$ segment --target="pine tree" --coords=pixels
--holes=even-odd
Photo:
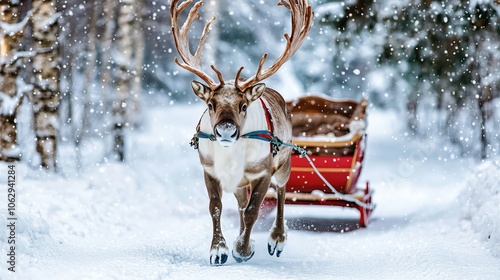
[[[500,98],[500,74],[498,70],[500,67],[500,15],[497,9],[493,5],[493,3],[483,2],[478,2],[469,9],[471,19],[467,27],[470,31],[470,36],[462,41],[469,54],[466,61],[467,71],[472,78],[469,86],[470,92],[477,101],[477,105],[479,124],[479,132],[481,147],[480,155],[482,159],[488,158],[488,149],[492,147],[488,135],[487,125],[493,114],[493,106],[492,101],[496,98]]]

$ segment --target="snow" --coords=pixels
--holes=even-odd
[[[0,115],[5,116],[9,116],[13,115],[16,110],[21,103],[22,99],[24,96],[21,91],[18,91],[18,94],[14,96],[11,96],[5,93],[0,91],[0,101],[1,99]]]
[[[479,167],[472,170],[471,175],[467,180],[465,189],[460,197],[460,203],[465,206],[461,209],[462,217],[469,221],[472,227],[479,235],[481,241],[487,249],[495,256],[500,257],[500,174],[500,161],[488,162],[482,163]]]
[[[17,23],[13,23],[11,24],[1,21],[0,22],[0,30],[2,35],[5,35],[12,36],[24,30],[31,16],[32,12],[32,10],[30,10],[27,15],[23,18],[23,20]]]
[[[318,18],[323,18],[329,15],[339,17],[343,17],[345,3],[331,2],[333,3],[327,3],[317,6],[315,10],[315,17]],[[347,4],[351,4],[353,3],[349,3]]]
[[[384,112],[369,108],[368,117],[368,145],[362,178],[369,181],[375,190],[374,202],[378,205],[369,228],[359,229],[357,225],[358,214],[355,210],[314,206],[285,206],[285,212],[288,228],[288,241],[280,258],[267,254],[267,241],[274,217],[258,221],[252,236],[256,250],[255,256],[247,262],[238,264],[231,256],[225,266],[211,268],[208,257],[212,232],[207,197],[197,153],[188,145],[200,116],[205,108],[201,105],[178,105],[165,108],[150,107],[145,117],[145,127],[132,135],[128,145],[129,159],[125,164],[97,160],[101,150],[89,142],[82,152],[86,155],[81,170],[76,167],[73,148],[62,145],[59,158],[60,174],[37,170],[25,163],[17,163],[17,208],[18,225],[16,239],[17,273],[8,272],[4,263],[0,272],[0,279],[182,279],[345,279],[500,279],[500,261],[497,257],[500,241],[495,233],[499,233],[498,210],[498,163],[486,163],[478,167],[479,173],[470,172],[475,164],[472,160],[452,158],[440,144],[427,139],[411,139],[405,135],[398,115],[393,111]],[[238,237],[239,221],[237,205],[233,196],[226,193],[223,198],[222,229],[229,245]],[[7,231],[0,235],[0,256],[6,261]],[[3,198],[0,207],[0,220],[6,222],[6,204]],[[0,174],[6,174],[7,164],[0,162]],[[6,186],[7,175],[0,175],[0,186]],[[6,187],[1,187],[0,196],[6,198]],[[492,237],[486,241],[483,237],[488,231]]]
[[[47,30],[51,28],[59,19],[63,13],[57,12],[50,17],[46,19],[41,23],[39,28],[42,30]]]
[[[18,157],[22,156],[22,151],[19,146],[13,145],[11,147],[7,149],[3,149],[2,152],[3,155],[8,158],[20,158]]]

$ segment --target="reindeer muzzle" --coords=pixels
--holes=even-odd
[[[233,123],[228,121],[224,121],[217,124],[214,129],[215,133],[216,139],[222,146],[227,147],[228,147],[234,144],[238,139],[238,130],[237,126]]]

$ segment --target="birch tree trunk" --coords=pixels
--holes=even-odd
[[[114,15],[115,17],[116,0],[104,0],[104,5],[103,9],[105,25],[104,30],[104,35],[101,42],[102,58],[102,65],[100,78],[102,93],[103,104],[104,106],[103,111],[106,113],[103,117],[104,125],[106,129],[109,129],[110,124],[110,120],[107,113],[110,111],[111,97],[111,85],[114,83],[111,79],[111,64],[112,56],[111,58],[112,43],[114,38],[115,26]]]
[[[136,128],[140,126],[141,119],[140,106],[140,98],[142,91],[143,65],[144,60],[145,40],[144,31],[142,30],[143,26],[143,18],[142,16],[143,4],[140,0],[135,3],[135,8],[137,12],[134,23],[134,41],[134,58],[133,62],[134,72],[131,89],[131,100],[130,121],[133,127]]]
[[[58,43],[58,34],[59,28],[58,23],[59,13],[57,13],[55,0],[33,0],[33,7],[38,7],[32,17],[33,30],[34,50],[46,49],[38,54],[33,58],[34,89],[32,94],[34,118],[34,125],[36,144],[36,149],[41,158],[41,166],[49,170],[56,170],[57,164],[57,138],[59,127],[59,118],[60,90],[60,73]]]
[[[114,132],[114,151],[119,161],[125,161],[125,128],[129,126],[129,121],[127,115],[128,108],[130,104],[130,95],[132,75],[131,70],[131,64],[133,56],[133,40],[132,42],[134,19],[135,19],[134,8],[134,0],[122,0],[119,11],[118,22],[119,29],[117,36],[117,43],[118,51],[115,56],[114,60],[118,68],[116,72],[116,95],[113,101],[113,108],[114,124],[113,128]]]
[[[98,1],[91,1],[88,5],[88,17],[86,26],[88,27],[87,36],[87,40],[85,46],[85,61],[86,59],[84,74],[84,86],[81,93],[83,109],[81,117],[77,118],[81,121],[75,124],[76,127],[75,132],[75,146],[77,150],[77,166],[80,166],[81,152],[80,145],[92,129],[92,122],[91,109],[94,109],[95,81],[97,52],[96,48],[97,42],[97,28],[96,23],[99,10]],[[95,113],[97,110],[93,110]]]
[[[19,1],[0,1],[0,21],[3,23],[0,32],[0,160],[10,162],[16,161],[20,159],[20,154],[17,145],[17,127],[16,125],[17,111],[21,103],[23,95],[18,89],[17,84],[18,75],[20,67],[16,62],[14,57],[19,46],[19,40],[23,30],[14,26],[19,20]]]

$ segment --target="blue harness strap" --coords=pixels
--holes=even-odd
[[[266,121],[268,125],[269,130],[258,130],[250,132],[240,136],[241,138],[250,139],[254,139],[269,142],[270,144],[270,152],[275,156],[284,144],[282,141],[273,134],[274,128],[272,116],[269,110],[262,99],[260,98],[261,103],[266,114]],[[199,145],[199,139],[207,139],[211,141],[216,141],[215,135],[207,133],[200,131],[201,118],[197,126],[197,131],[191,140],[190,144],[194,149],[198,149]]]
[[[242,138],[253,139],[261,140],[266,141],[271,141],[272,137],[273,137],[272,133],[268,130],[256,130],[258,131],[253,131],[245,134],[241,136]]]
[[[206,133],[199,131],[195,134],[197,138],[205,139],[209,139],[211,141],[216,141],[216,139],[215,135]]]

